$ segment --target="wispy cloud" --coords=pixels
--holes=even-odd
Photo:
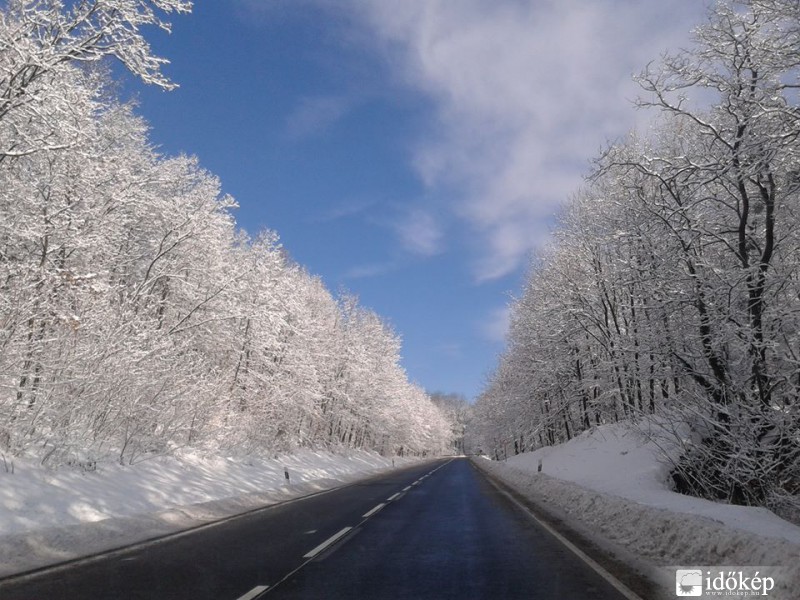
[[[480,258],[474,266],[477,280],[496,279],[517,269],[530,251],[545,242],[551,217],[580,183],[589,161],[606,141],[624,135],[637,118],[629,102],[638,92],[630,77],[663,51],[685,41],[702,11],[699,0],[676,0],[667,3],[626,0],[507,0],[489,3],[478,0],[405,0],[401,3],[381,0],[353,0],[358,10],[404,83],[433,98],[437,114],[429,131],[419,139],[414,161],[418,173],[430,188],[450,191],[455,200],[450,209],[480,235]],[[437,230],[426,225],[424,213],[401,236],[409,247],[423,254],[434,252],[442,243]]]
[[[367,213],[379,203],[375,200],[357,200],[350,202],[345,202],[337,206],[335,206],[319,214],[310,216],[308,221],[318,223],[326,223],[354,217],[358,217]]]
[[[345,272],[344,278],[351,280],[377,277],[388,273],[396,269],[397,265],[394,263],[378,263],[374,264],[359,265],[352,267]]]
[[[452,342],[446,342],[437,346],[436,350],[440,353],[448,358],[453,359],[459,359],[463,358],[463,347],[460,343]]]
[[[553,216],[581,183],[591,160],[608,141],[624,136],[631,127],[645,123],[645,115],[635,112],[630,102],[639,94],[630,77],[664,52],[687,44],[689,30],[701,21],[706,0],[673,0],[669,2],[643,2],[639,0],[409,0],[398,2],[376,0],[234,0],[245,17],[261,23],[308,17],[316,10],[334,14],[341,30],[329,32],[332,37],[340,36],[348,48],[363,47],[366,52],[382,54],[397,83],[428,98],[434,110],[427,128],[417,138],[411,164],[434,198],[451,198],[447,210],[468,227],[476,247],[473,269],[477,282],[506,276],[524,264],[527,254],[547,241]],[[360,92],[348,84],[343,95],[305,98],[286,122],[289,135],[301,139],[319,133],[358,107]],[[405,249],[422,256],[434,255],[442,248],[441,221],[425,223],[426,216],[413,215],[396,228]]]
[[[443,232],[437,220],[431,213],[419,208],[414,208],[395,224],[396,231],[405,249],[416,255],[426,257],[432,256],[441,252],[443,247]]]
[[[347,114],[354,106],[354,101],[344,96],[321,96],[315,97],[303,98],[292,113],[287,117],[287,133],[293,139],[305,139],[323,131]]]
[[[495,309],[490,312],[485,321],[479,324],[479,329],[486,340],[492,342],[505,342],[509,328],[511,311],[510,307],[506,306]]]

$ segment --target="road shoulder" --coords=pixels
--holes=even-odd
[[[623,546],[602,536],[595,530],[577,521],[560,508],[552,504],[544,503],[527,489],[518,486],[514,480],[503,476],[502,470],[492,467],[493,462],[479,457],[471,460],[472,464],[489,480],[501,490],[507,493],[516,501],[524,506],[537,519],[553,529],[593,560],[635,594],[642,598],[657,600],[661,598],[667,598],[660,582],[658,568],[653,564],[634,554]]]

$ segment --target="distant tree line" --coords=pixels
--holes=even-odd
[[[789,0],[722,1],[710,10],[707,22],[695,31],[693,48],[667,57],[637,77],[643,91],[639,104],[660,112],[653,129],[636,133],[604,152],[587,182],[566,207],[551,247],[534,258],[522,295],[514,304],[507,348],[475,408],[470,443],[497,457],[563,442],[596,425],[654,413],[684,451],[672,473],[677,489],[710,498],[787,510],[800,508],[800,189],[800,78],[800,4]]]
[[[147,25],[169,28],[162,15],[189,12],[192,3],[181,0],[11,0],[0,8],[0,452],[37,457],[47,465],[113,456],[123,463],[189,446],[219,453],[278,453],[300,448],[364,448],[387,454],[435,454],[449,447],[452,426],[423,390],[409,382],[400,364],[400,339],[385,322],[350,296],[332,297],[321,281],[287,258],[274,232],[264,232],[252,238],[238,230],[230,213],[235,201],[220,192],[220,183],[190,156],[161,156],[148,141],[148,125],[119,99],[100,58],[116,57],[141,81],[171,88],[140,30]]]
[[[465,436],[472,409],[471,405],[463,395],[452,393],[435,392],[430,394],[431,400],[439,409],[445,417],[450,425],[450,446],[447,450],[454,454],[465,454]]]

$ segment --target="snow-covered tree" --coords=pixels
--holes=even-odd
[[[52,465],[111,456],[126,463],[188,445],[220,453],[280,453],[303,447],[352,448],[419,454],[442,451],[450,441],[446,423],[425,393],[409,382],[400,365],[400,338],[375,314],[350,297],[334,298],[321,282],[289,259],[274,233],[265,232],[252,239],[237,230],[231,212],[236,204],[194,157],[162,157],[149,145],[147,124],[116,99],[101,58],[114,57],[145,82],[172,88],[160,69],[166,60],[153,56],[140,30],[147,25],[169,28],[159,15],[189,11],[191,3],[180,0],[13,0],[0,10],[0,451],[32,454]]]
[[[672,475],[681,490],[734,502],[779,505],[800,490],[798,319],[799,215],[797,211],[800,125],[797,104],[800,16],[795,3],[777,0],[717,3],[696,33],[696,46],[647,69],[639,78],[644,94],[640,106],[659,110],[659,118],[651,132],[613,146],[598,160],[596,172],[565,210],[552,246],[535,262],[522,295],[514,306],[508,347],[475,410],[491,419],[475,432],[487,451],[499,456],[537,444],[555,444],[594,424],[656,412],[688,425],[691,434],[679,440],[687,450]]]

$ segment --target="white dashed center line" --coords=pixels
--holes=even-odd
[[[313,549],[309,552],[304,555],[303,558],[312,558],[314,557],[337,541],[350,531],[353,528],[348,526],[344,528]]]
[[[362,518],[367,518],[373,515],[383,508],[386,504],[384,503],[380,503],[362,516]]]
[[[268,589],[268,586],[257,586],[251,590],[244,595],[236,600],[251,600]]]
[[[398,492],[387,498],[387,502],[390,502],[394,500],[399,496],[400,496],[401,492]]]

